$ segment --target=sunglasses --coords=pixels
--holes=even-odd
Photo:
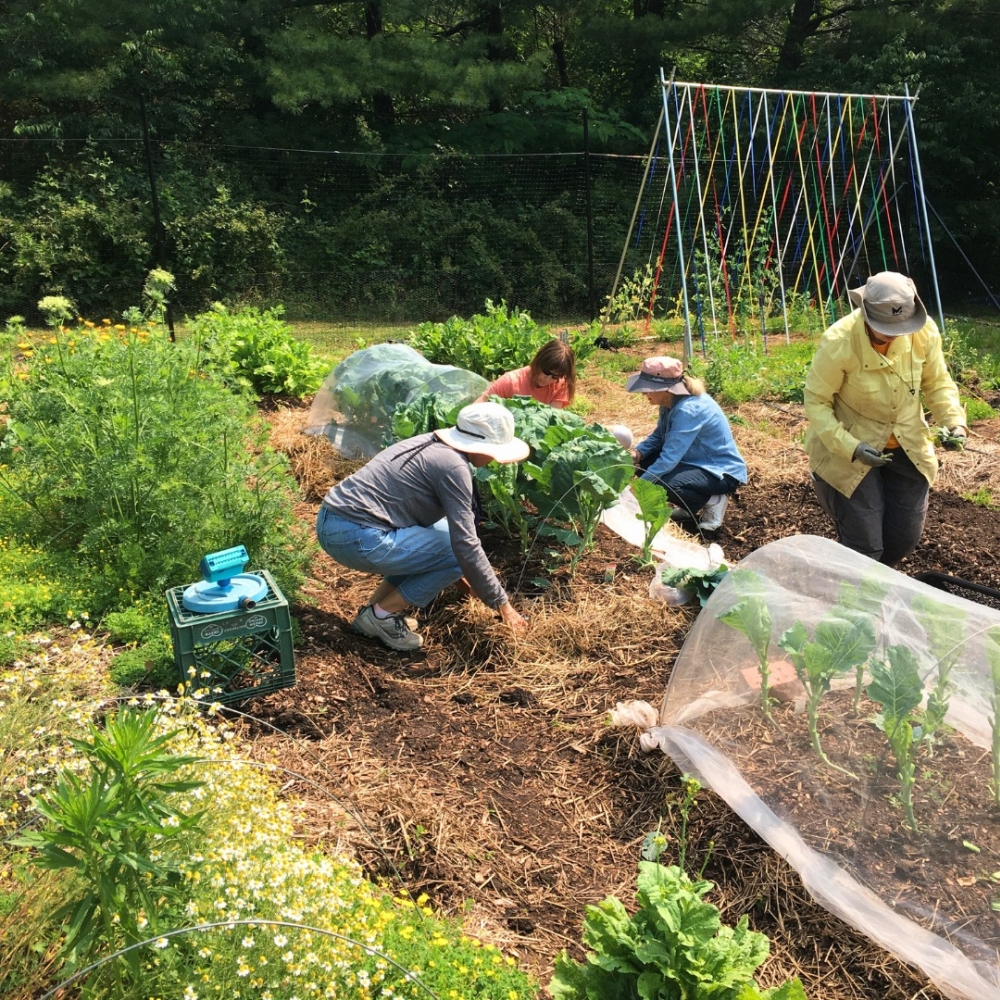
[[[564,374],[543,370],[542,374],[549,378],[554,380],[558,380],[564,378]]]

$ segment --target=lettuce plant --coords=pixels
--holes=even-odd
[[[760,990],[752,976],[770,953],[767,936],[749,929],[747,916],[741,917],[734,929],[721,923],[718,908],[702,899],[712,887],[711,882],[690,879],[681,868],[644,860],[639,863],[636,898],[639,910],[631,917],[617,897],[609,897],[597,906],[587,906],[582,940],[590,950],[584,963],[573,961],[565,951],[558,956],[549,989],[554,1000],[599,1000],[603,998],[642,998],[656,1000],[805,1000],[805,992],[796,978],[772,990]]]
[[[923,688],[915,654],[907,646],[893,645],[886,648],[886,660],[873,660],[870,667],[872,680],[867,689],[869,698],[882,706],[882,712],[876,719],[876,724],[885,733],[897,760],[901,797],[910,829],[915,832],[917,828],[913,806],[913,790],[915,782],[915,764],[913,758],[913,748],[920,738],[920,731],[912,714],[922,700]]]
[[[830,688],[832,680],[854,668],[862,670],[876,644],[874,624],[868,616],[857,615],[850,619],[832,613],[817,623],[814,641],[810,641],[806,627],[798,621],[782,633],[778,645],[788,653],[798,678],[806,691],[806,710],[811,743],[816,753],[826,764],[851,776],[857,777],[830,761],[821,744],[818,727],[818,709],[823,696]]]

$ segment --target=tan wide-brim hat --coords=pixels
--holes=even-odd
[[[440,440],[459,451],[474,454],[483,454],[502,464],[520,462],[529,456],[530,448],[526,442],[516,437],[514,419],[510,411],[501,404],[490,402],[469,404],[459,411],[455,427],[439,429],[434,432]]]
[[[876,333],[889,338],[914,334],[927,323],[927,312],[917,293],[913,281],[907,276],[897,272],[885,271],[869,277],[865,285],[849,290],[849,296],[853,304],[861,308],[868,326]]]

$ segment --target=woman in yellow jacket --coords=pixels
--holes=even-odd
[[[965,413],[943,357],[941,336],[907,276],[889,271],[870,276],[865,285],[848,292],[856,310],[826,329],[815,354],[805,383],[804,402],[808,426],[805,445],[820,506],[834,518],[841,544],[891,566],[913,551],[920,539],[927,511],[929,487],[937,476],[938,462],[922,406],[926,406],[944,433],[944,445],[961,450],[967,434]]]

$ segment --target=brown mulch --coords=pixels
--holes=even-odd
[[[601,526],[595,551],[584,558],[572,580],[533,550],[528,564],[488,534],[485,542],[495,564],[531,620],[529,632],[515,640],[482,605],[449,589],[419,618],[426,645],[415,654],[399,655],[350,632],[349,623],[374,583],[317,553],[296,615],[303,639],[296,655],[298,683],[247,706],[262,721],[249,724],[261,754],[275,752],[291,772],[285,791],[304,803],[303,837],[353,850],[373,876],[400,877],[411,892],[427,892],[440,910],[462,914],[467,930],[512,952],[545,983],[561,947],[581,958],[580,929],[585,907],[613,894],[630,903],[642,839],[659,825],[671,840],[665,862],[675,861],[681,828],[679,771],[666,756],[642,754],[635,732],[608,728],[606,715],[618,700],[643,699],[657,707],[697,608],[672,608],[648,599],[651,570],[638,567],[627,544]],[[760,977],[766,987],[798,974],[813,1000],[941,998],[920,973],[907,968],[811,901],[791,869],[711,792],[701,792],[686,831],[687,868],[717,883],[710,897],[730,924],[747,912],[752,926],[770,935],[773,952]],[[732,561],[775,538],[801,532],[832,536],[832,527],[812,496],[799,443],[804,425],[797,407],[741,406],[734,428],[751,469],[751,482],[736,497],[716,538]],[[998,471],[971,453],[950,457],[933,497],[923,544],[901,569],[909,573],[931,569],[1000,588],[1000,515],[962,499],[958,467],[981,462],[990,483]],[[328,485],[352,470],[324,441],[299,435],[302,415],[271,414],[277,446],[289,453],[305,497],[298,514],[309,524]],[[527,582],[542,575],[553,581],[544,593]],[[616,414],[593,412],[587,418],[614,424]],[[972,438],[974,447],[991,445],[997,435]]]

